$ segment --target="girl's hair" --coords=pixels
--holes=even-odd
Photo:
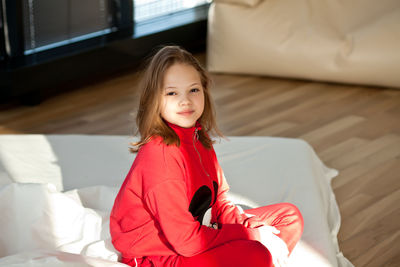
[[[203,113],[199,119],[202,128],[199,132],[199,140],[205,147],[210,149],[213,143],[208,134],[210,133],[222,137],[223,135],[218,128],[216,124],[215,111],[209,90],[212,82],[207,72],[194,57],[190,53],[178,46],[163,46],[151,57],[147,61],[146,68],[143,72],[140,84],[141,94],[139,107],[136,118],[137,130],[136,135],[140,133],[140,140],[135,143],[131,143],[132,147],[129,148],[132,153],[138,152],[141,146],[149,142],[152,137],[156,136],[160,136],[166,145],[180,145],[180,141],[178,136],[165,122],[161,116],[161,101],[164,91],[163,84],[164,76],[169,67],[177,63],[190,65],[196,69],[199,74],[204,92],[204,109]]]

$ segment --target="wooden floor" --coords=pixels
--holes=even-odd
[[[215,84],[212,92],[217,108],[218,124],[226,136],[243,135],[274,136],[300,138],[309,142],[326,165],[339,170],[340,175],[333,180],[333,186],[342,215],[342,224],[339,236],[340,246],[344,254],[357,266],[400,266],[400,90],[374,87],[369,87],[253,76],[212,74]],[[136,89],[138,74],[134,72],[128,72],[97,83],[47,99],[42,104],[32,107],[12,106],[3,106],[0,110],[0,134],[26,133],[131,135],[135,129],[134,118],[138,102],[138,93]],[[198,54],[197,57],[204,63],[205,54]]]

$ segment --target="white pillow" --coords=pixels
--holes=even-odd
[[[100,215],[94,211],[83,207],[79,200],[79,196],[73,193],[65,194],[58,192],[55,186],[51,184],[22,184],[14,183],[0,187],[0,257],[18,253],[24,251],[36,249],[55,249],[72,253],[80,253],[87,244],[92,243],[100,239],[102,227],[102,219]]]
[[[110,213],[112,208],[119,189],[118,187],[112,187],[100,185],[98,186],[93,186],[76,189],[68,192],[67,193],[74,191],[78,194],[83,206],[87,208],[93,209]]]
[[[109,216],[115,199],[119,190],[117,187],[97,186],[75,189],[64,193],[67,194],[78,195],[83,206],[95,210],[102,218],[102,228],[100,236],[100,240],[91,243],[84,247],[80,255],[82,255],[105,259],[105,260],[118,261],[121,257],[120,253],[115,249],[111,241],[111,237],[109,229]]]

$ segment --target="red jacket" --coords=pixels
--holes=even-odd
[[[116,249],[122,253],[123,262],[128,262],[134,258],[155,255],[159,256],[179,254],[188,257],[192,256],[229,241],[243,239],[258,240],[259,235],[257,229],[246,228],[242,224],[246,218],[226,197],[226,193],[229,189],[213,149],[206,149],[197,138],[197,132],[201,126],[197,123],[195,127],[189,128],[184,128],[167,123],[179,136],[181,143],[179,147],[175,145],[166,146],[160,137],[152,138],[150,142],[141,147],[125,180],[116,198],[110,217],[110,227],[112,242]],[[204,213],[209,207],[212,207],[212,222],[218,222],[218,230],[200,224]]]

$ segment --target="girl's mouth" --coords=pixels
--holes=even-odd
[[[185,116],[189,116],[193,114],[195,112],[192,110],[190,111],[188,111],[178,112],[179,115]]]

